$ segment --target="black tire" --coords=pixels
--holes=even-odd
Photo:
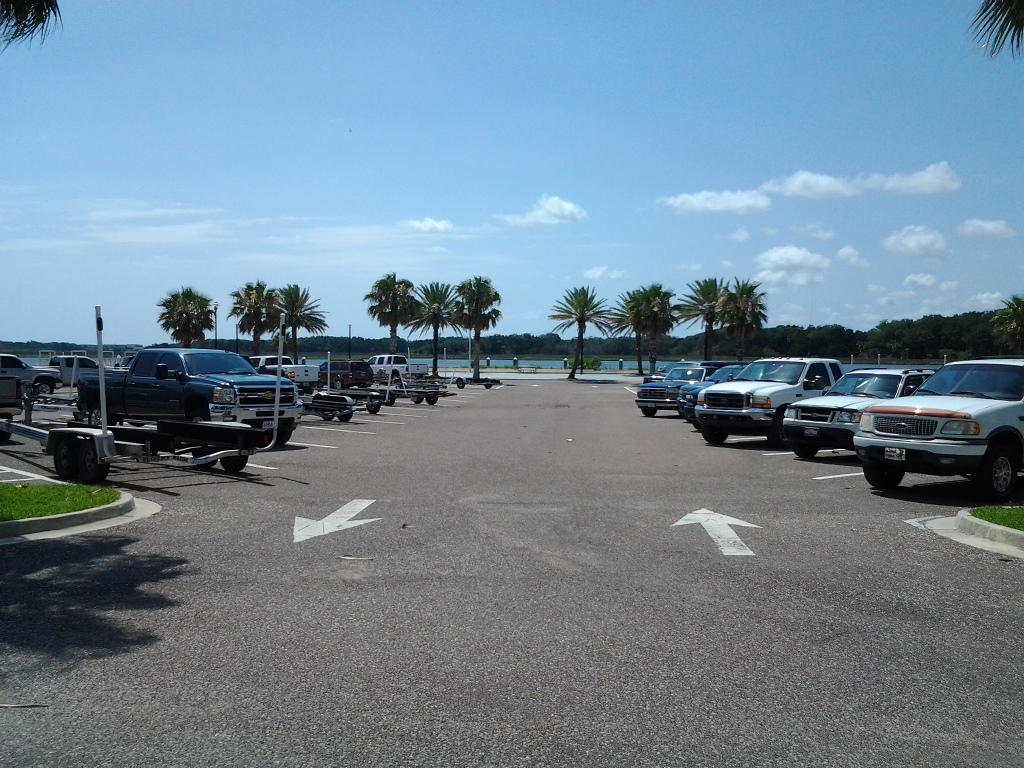
[[[53,394],[55,387],[55,382],[50,379],[42,379],[34,383],[33,391],[36,396],[43,396]]]
[[[976,493],[985,500],[1004,501],[1012,497],[1016,484],[1017,474],[1021,468],[1021,459],[1018,451],[1008,445],[993,444],[988,449],[979,468],[971,475],[970,479]]]
[[[87,484],[95,484],[102,483],[106,479],[110,469],[110,465],[100,461],[98,455],[94,439],[86,439],[80,443],[78,455],[78,471],[77,478],[80,483]]]
[[[389,394],[386,398],[384,405],[389,407],[394,406],[397,400],[397,396],[393,394]]]
[[[288,429],[279,427],[277,434],[276,446],[280,446],[285,445],[291,438],[295,428],[288,428]]]
[[[331,386],[335,389],[343,389],[343,381],[340,377],[336,377],[333,381]]]
[[[492,386],[492,382],[488,382],[490,381],[483,383],[484,388],[489,390]]]
[[[437,404],[439,398],[435,396],[429,396],[425,398],[427,404],[432,406]]]
[[[372,415],[376,414],[380,411],[381,407],[381,403],[377,401],[372,402],[367,402],[366,409],[367,413]]]
[[[79,475],[79,447],[76,440],[69,438],[63,438],[57,443],[53,456],[55,472],[62,480],[73,480]]]
[[[466,385],[466,381],[461,377],[455,378],[455,384],[458,389],[464,389]]]
[[[242,471],[248,463],[249,455],[240,455],[238,456],[221,457],[220,462],[221,466],[227,473],[237,473]]]
[[[189,411],[186,417],[188,421],[197,422],[210,421],[210,415],[208,406],[205,405]]]
[[[863,464],[863,470],[864,476],[869,485],[875,489],[886,490],[896,488],[902,481],[905,475],[903,470],[889,468],[881,464],[873,462],[867,462]]]
[[[353,416],[353,411],[348,411],[338,415],[338,421],[345,423],[350,422]]]
[[[819,450],[819,448],[806,444],[798,443],[794,443],[791,447],[796,456],[803,459],[811,459],[815,457]]]
[[[657,412],[657,408],[645,407],[641,407],[640,410],[643,416],[648,417],[652,417],[656,416]]]
[[[322,419],[325,421],[332,421],[335,417],[335,412],[323,412],[320,414]]]
[[[767,435],[767,441],[769,446],[773,448],[782,448],[787,447],[788,443],[783,432],[783,426],[784,410],[780,409],[775,415],[773,419]]]
[[[87,411],[85,420],[88,425],[95,427],[101,427],[101,413],[100,408],[97,406],[91,408]]]
[[[411,399],[414,404],[418,404],[422,403],[424,398],[420,396],[415,396],[411,398]]]
[[[717,445],[724,443],[727,439],[728,433],[717,427],[706,425],[701,425],[700,430],[702,436],[708,444]]]

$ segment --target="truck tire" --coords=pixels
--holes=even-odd
[[[276,445],[279,446],[285,445],[291,438],[295,428],[284,428],[278,427]]]
[[[381,402],[367,402],[366,409],[367,413],[372,415],[376,414],[380,411],[381,407]]]
[[[773,448],[783,448],[787,446],[788,442],[785,437],[783,430],[783,426],[784,408],[780,408],[776,413],[773,419],[767,435],[767,441],[769,446]]]
[[[95,484],[103,482],[107,477],[111,466],[100,461],[97,451],[95,441],[91,439],[86,439],[80,443],[78,455],[78,473],[77,478],[80,483],[87,484]]]
[[[871,487],[880,490],[886,490],[896,488],[902,481],[905,475],[904,470],[893,469],[874,462],[864,462],[863,467],[864,477]]]
[[[55,389],[55,383],[53,379],[38,379],[34,384],[33,391],[36,396],[43,396],[52,394]]]
[[[1021,461],[1018,451],[1009,445],[996,443],[990,446],[976,472],[972,473],[970,479],[976,493],[985,500],[998,501],[1005,501],[1012,495],[1016,484],[1017,473],[1021,470]]]
[[[237,473],[242,471],[248,463],[249,455],[240,455],[238,456],[221,457],[220,462],[221,466],[227,473]]]
[[[208,406],[204,405],[196,408],[194,408],[186,414],[186,420],[193,422],[201,422],[210,420],[210,414]]]
[[[87,411],[85,420],[88,425],[96,427],[101,426],[101,412],[99,407],[97,406],[91,408]]]
[[[640,410],[643,416],[648,417],[652,417],[656,416],[657,412],[657,408],[647,407],[641,407]]]
[[[62,480],[73,480],[79,475],[79,447],[76,440],[69,437],[60,440],[56,445],[53,456],[55,472]]]
[[[818,452],[818,448],[805,443],[795,443],[790,446],[796,456],[803,459],[811,459],[815,457]]]
[[[724,443],[727,439],[728,433],[717,427],[706,425],[701,425],[700,430],[702,436],[708,444],[717,445]]]

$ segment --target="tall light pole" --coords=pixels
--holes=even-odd
[[[704,323],[705,327],[704,340],[704,361],[708,360],[710,356],[710,342],[711,324],[709,321],[709,316],[715,305],[711,302],[703,304],[704,314]]]
[[[212,306],[213,306],[214,317],[215,349],[219,349],[218,330],[218,312],[219,306],[218,302],[214,301]]]
[[[348,359],[351,360],[352,358],[352,344],[351,323],[348,326]]]
[[[236,322],[235,327],[235,353],[238,354],[239,350],[239,323]]]

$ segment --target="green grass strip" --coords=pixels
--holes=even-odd
[[[116,501],[120,495],[116,489],[93,486],[68,484],[70,485],[50,485],[22,486],[0,485],[0,521],[5,521],[48,516],[94,508]]]
[[[1009,507],[987,506],[971,510],[970,514],[975,517],[985,521],[1006,527],[1024,531],[1024,508],[1020,507]]]

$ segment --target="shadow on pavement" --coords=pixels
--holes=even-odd
[[[118,612],[167,608],[177,604],[153,590],[151,585],[188,574],[186,559],[152,554],[132,554],[126,551],[137,539],[124,536],[88,536],[3,548],[0,555],[0,642],[6,661],[0,673],[0,681],[31,661],[20,656],[38,657],[43,656],[64,661],[121,654],[158,641],[160,636],[118,620]]]

